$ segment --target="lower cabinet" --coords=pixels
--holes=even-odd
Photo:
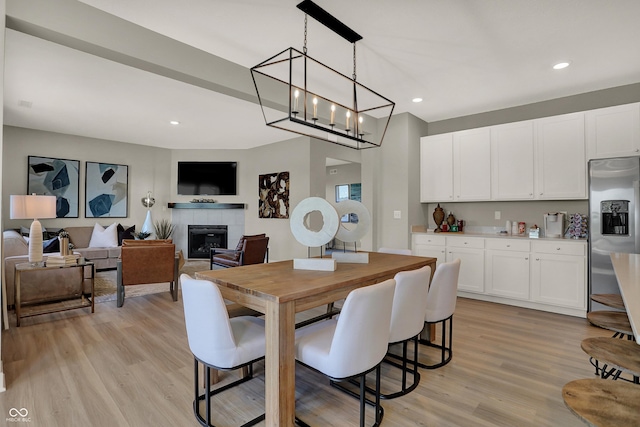
[[[467,292],[484,293],[484,238],[451,237],[447,237],[447,249],[446,258],[447,262],[460,258],[461,262],[458,285],[458,290]]]
[[[461,296],[529,308],[582,317],[586,316],[587,281],[586,260],[586,242],[578,241],[514,238],[490,238],[421,233],[414,233],[412,238],[414,255],[436,257],[439,262],[461,259],[461,267],[458,286],[458,292]]]

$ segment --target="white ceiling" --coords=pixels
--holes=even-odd
[[[640,1],[634,0],[370,0],[315,0],[320,5],[364,37],[357,45],[357,80],[396,102],[395,113],[408,112],[428,122],[515,106],[627,84],[640,82],[639,26]],[[12,30],[6,30],[5,102],[5,124],[98,138],[171,148],[250,148],[295,136],[265,126],[260,106],[93,56]],[[290,46],[302,49],[304,14],[295,7],[299,0],[191,0],[187,3],[170,0],[82,0],[86,4],[249,68]],[[310,18],[308,37],[308,54],[347,75],[352,75],[352,46]],[[550,67],[559,61],[571,61],[571,67],[557,72]],[[181,126],[169,126],[169,120],[180,120]],[[411,102],[413,97],[425,98],[419,105]]]

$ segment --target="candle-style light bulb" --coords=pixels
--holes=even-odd
[[[298,106],[299,90],[296,89],[294,92],[294,108],[293,112],[296,113],[298,112]]]
[[[316,97],[314,97],[312,103],[313,101],[313,118],[316,119],[317,119],[317,107],[318,101]]]
[[[359,116],[358,120],[359,122],[358,130],[358,134],[359,134],[361,138],[364,134],[363,125],[363,116]]]
[[[349,131],[350,129],[350,122],[351,112],[348,110],[347,109],[346,116],[346,130]]]
[[[330,125],[334,125],[336,123],[334,122],[335,116],[335,105],[332,104],[331,107],[330,124]]]

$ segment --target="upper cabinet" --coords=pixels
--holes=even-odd
[[[453,172],[454,196],[456,201],[477,201],[491,199],[491,180],[490,127],[457,132],[453,134]]]
[[[587,174],[585,152],[585,130],[584,113],[573,113],[534,120],[534,128],[536,155],[535,154],[536,163],[535,198],[552,200],[567,199],[583,199],[587,198],[586,185],[586,178]]]
[[[421,138],[420,162],[421,184],[421,202],[441,202],[454,200],[453,195],[453,134],[450,133],[446,134],[436,135]]]
[[[493,164],[491,177],[492,181],[493,199],[498,200],[530,200],[534,198],[534,134],[532,121],[526,121],[491,127],[491,155]]]
[[[631,156],[640,155],[640,103],[635,103],[593,110],[586,112],[586,130],[587,152],[588,159]]]

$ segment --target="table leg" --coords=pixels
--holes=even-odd
[[[266,427],[294,427],[295,418],[295,302],[281,303],[274,301],[268,301],[266,309],[266,335],[265,380],[265,397]]]
[[[14,294],[14,300],[16,315],[17,322],[16,326],[19,327],[20,325],[21,298],[20,292],[20,288],[21,272],[16,269],[14,276],[14,287],[15,285]]]

